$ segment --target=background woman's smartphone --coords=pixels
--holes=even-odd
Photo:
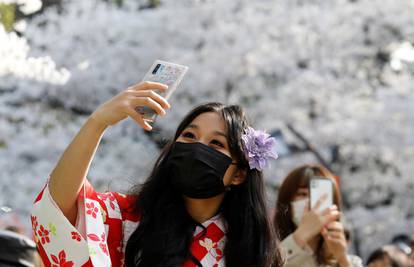
[[[332,181],[324,177],[315,177],[310,180],[309,188],[310,196],[310,206],[313,210],[316,204],[319,199],[323,198],[323,201],[317,210],[321,211],[325,210],[327,208],[331,207],[333,204],[333,185]]]
[[[144,77],[142,81],[149,81],[162,83],[168,85],[168,89],[165,93],[157,92],[163,97],[168,100],[178,86],[188,69],[187,66],[180,65],[160,60],[156,60],[151,67]],[[145,107],[137,107],[136,111],[142,115],[145,121],[154,122],[157,115],[156,112],[149,108]]]

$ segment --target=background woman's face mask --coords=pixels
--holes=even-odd
[[[198,142],[194,143],[190,143],[176,142],[173,146],[168,159],[168,168],[171,174],[171,180],[173,187],[187,197],[201,199],[210,198],[219,195],[225,191],[223,180],[224,175],[232,161],[232,159],[226,155],[208,146]]]
[[[304,198],[304,199],[293,201],[291,202],[292,214],[292,221],[296,224],[294,225],[299,226],[301,220],[303,216],[304,212],[308,210],[309,202],[308,198]]]

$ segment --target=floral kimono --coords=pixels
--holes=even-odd
[[[79,194],[77,201],[78,211],[76,225],[74,226],[68,221],[52,198],[47,184],[37,197],[34,204],[31,217],[33,230],[38,249],[45,266],[55,267],[60,266],[68,267],[73,266],[93,266],[97,267],[112,266],[124,266],[124,253],[127,240],[139,224],[141,218],[132,212],[132,205],[137,198],[114,192],[98,193],[86,179],[83,187]],[[224,222],[219,214],[202,224],[205,228],[197,226],[193,235],[193,241],[190,248],[193,256],[204,266],[224,266],[223,249],[226,241]],[[197,266],[192,260],[188,260],[183,266],[188,267]]]

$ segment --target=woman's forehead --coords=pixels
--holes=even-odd
[[[226,126],[223,119],[222,118],[218,113],[214,112],[206,112],[197,116],[186,128],[193,128],[205,133],[213,133],[226,136],[227,135],[227,131]]]

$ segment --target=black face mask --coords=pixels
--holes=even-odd
[[[202,199],[214,197],[224,192],[225,188],[223,181],[224,174],[231,163],[232,159],[226,155],[208,146],[201,143],[188,143],[176,142],[173,146],[169,156],[167,164],[170,172],[172,185],[184,195],[191,198]]]

